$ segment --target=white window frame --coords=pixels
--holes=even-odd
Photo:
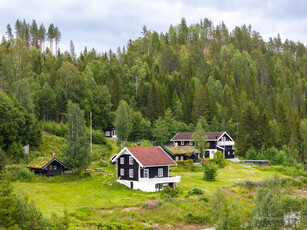
[[[193,141],[189,141],[189,145],[192,146],[193,146]]]
[[[158,177],[163,177],[163,168],[158,168]]]
[[[134,170],[133,169],[129,169],[129,178],[133,178],[134,176]]]
[[[184,145],[184,141],[181,141],[181,145]]]
[[[124,176],[124,168],[121,168],[120,171],[120,176]]]
[[[144,169],[144,178],[149,178],[149,169]]]
[[[133,162],[133,157],[131,156],[129,156],[129,165],[133,165],[134,161]]]
[[[179,156],[175,156],[175,160],[178,161],[179,160]]]
[[[53,166],[53,170],[57,170],[57,166],[55,166],[57,165]]]
[[[120,164],[124,164],[124,157],[121,157],[120,160]]]

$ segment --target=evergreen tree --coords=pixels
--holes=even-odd
[[[65,165],[69,168],[73,170],[78,170],[85,169],[90,163],[89,138],[86,131],[83,112],[80,109],[78,104],[73,103],[69,100],[68,107],[67,120],[67,125],[68,133],[66,137],[66,146],[61,156]]]
[[[46,30],[43,24],[41,24],[38,31],[39,44],[40,54],[42,54],[43,49],[43,45],[45,41],[46,31]]]

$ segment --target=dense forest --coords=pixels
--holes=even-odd
[[[168,32],[160,33],[143,27],[142,36],[133,41],[129,40],[126,46],[103,53],[85,48],[78,56],[75,52],[73,42],[70,42],[70,51],[62,52],[57,48],[61,38],[61,33],[57,27],[52,24],[46,30],[42,23],[39,27],[34,19],[31,24],[17,20],[14,29],[8,24],[6,35],[2,40],[0,48],[0,147],[10,156],[17,156],[22,153],[21,147],[27,144],[36,145],[40,142],[39,121],[66,122],[67,107],[69,101],[79,104],[84,113],[86,125],[90,125],[90,111],[92,112],[93,128],[103,130],[114,127],[118,129],[119,139],[132,141],[144,139],[166,144],[177,131],[193,131],[200,120],[205,131],[226,131],[236,140],[236,155],[243,157],[266,158],[267,149],[282,149],[294,159],[303,163],[307,158],[307,100],[307,55],[306,46],[300,42],[282,40],[279,35],[266,41],[249,25],[238,26],[230,32],[223,22],[215,26],[210,19],[202,19],[199,23],[188,26],[184,17],[178,25],[169,27]]]

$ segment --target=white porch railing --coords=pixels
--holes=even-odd
[[[174,177],[163,177],[147,178],[140,178],[139,181],[140,182],[157,183],[176,183],[180,182],[181,178],[180,176],[176,176]]]

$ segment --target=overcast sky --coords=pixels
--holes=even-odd
[[[202,19],[207,18],[213,21],[214,25],[218,25],[223,20],[230,31],[236,26],[246,25],[251,24],[254,30],[258,31],[267,42],[270,37],[276,37],[278,33],[281,35],[282,40],[286,39],[303,42],[306,46],[307,42],[307,0],[231,0],[227,1],[217,0],[0,0],[0,35],[5,34],[7,23],[13,27],[17,19],[24,20],[30,23],[34,18],[38,24],[43,23],[47,28],[51,22],[59,28],[62,34],[62,40],[60,44],[61,51],[68,50],[69,44],[71,40],[73,41],[77,52],[84,49],[85,45],[89,49],[94,48],[99,52],[108,51],[111,47],[114,51],[120,46],[126,45],[129,39],[133,40],[141,36],[142,26],[146,25],[148,29],[159,32],[167,32],[170,25],[176,25],[180,23],[182,16],[186,19],[188,25],[196,23]]]

